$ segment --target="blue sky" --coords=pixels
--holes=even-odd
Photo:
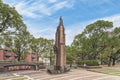
[[[119,27],[120,25],[120,0],[2,0],[5,1],[3,2],[15,7],[18,12],[23,16],[23,19],[27,27],[31,34],[32,34],[36,37],[44,37],[50,39],[55,39],[55,32],[59,22],[59,17],[62,16],[64,23],[65,30],[66,36],[66,44],[69,45],[73,40],[75,36],[76,35],[82,31],[84,30],[85,26],[96,21],[97,20],[105,20],[112,21],[114,24],[114,26]]]

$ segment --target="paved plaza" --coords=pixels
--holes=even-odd
[[[120,77],[119,76],[115,76],[104,74],[92,72],[88,72],[90,71],[75,69],[77,70],[72,70],[69,72],[64,74],[52,75],[47,74],[44,72],[45,73],[34,74],[30,74],[27,76],[29,76],[36,80],[120,80]]]
[[[45,70],[41,71],[29,71],[15,72],[11,73],[15,76],[17,76],[22,75],[28,78],[28,80],[120,80],[120,76],[116,76],[104,74],[100,73],[92,72],[86,70],[80,69],[72,69],[71,71],[63,74],[52,75],[54,74],[51,75],[47,73],[46,72]]]

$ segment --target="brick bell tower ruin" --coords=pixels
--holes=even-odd
[[[65,72],[66,60],[66,54],[65,41],[65,31],[62,18],[61,16],[60,19],[59,24],[56,31],[55,40],[55,70],[58,70],[62,72]]]

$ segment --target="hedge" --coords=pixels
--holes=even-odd
[[[81,60],[83,61],[78,61],[77,63],[78,65],[82,65],[86,64],[86,66],[99,66],[98,60]]]

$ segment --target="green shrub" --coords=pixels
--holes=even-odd
[[[77,63],[78,65],[82,65],[86,64],[88,66],[99,66],[98,60],[81,60],[83,61],[78,61]]]

